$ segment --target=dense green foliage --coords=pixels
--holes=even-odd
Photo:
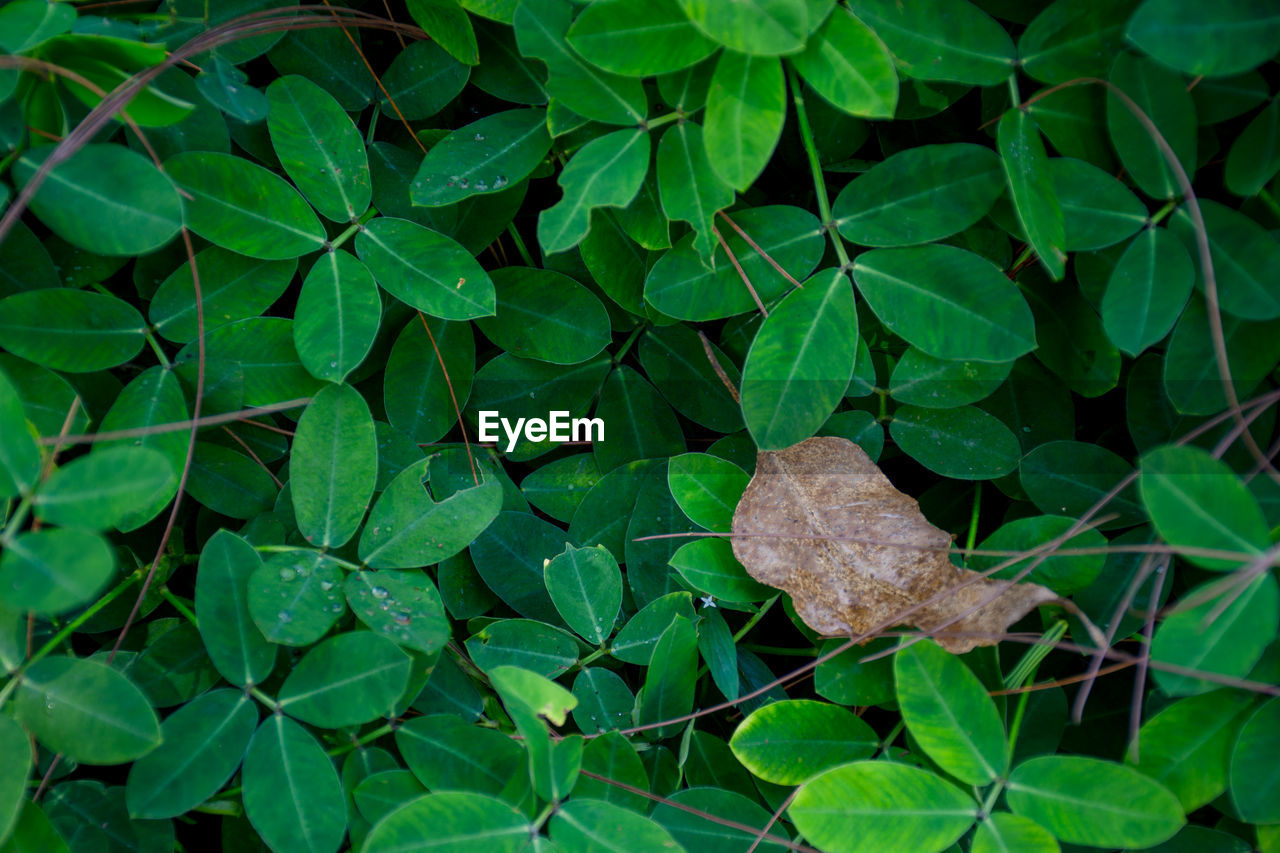
[[[0,8],[0,843],[3,851],[207,849],[297,851],[769,851],[1039,853],[1067,848],[1280,852],[1280,591],[1276,576],[1280,475],[1273,466],[1280,339],[1280,14],[1269,0],[413,0],[290,7],[279,0],[169,0],[148,4],[8,0]],[[955,543],[950,559],[972,570],[1047,586],[1060,597],[962,656],[911,629],[907,612],[856,638],[822,637],[801,620],[790,597],[750,576],[727,538],[758,457],[821,434],[856,441]],[[552,441],[528,433],[477,443],[488,410],[513,423],[559,411],[604,422],[604,438]]]

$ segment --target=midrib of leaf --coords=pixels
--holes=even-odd
[[[155,794],[162,792],[173,782],[183,775],[186,770],[199,759],[203,758],[203,752],[208,749],[214,742],[234,721],[235,715],[247,700],[242,696],[237,699],[237,704],[221,719],[217,723],[216,727],[210,731],[205,739],[180,758],[170,771],[153,784],[152,794],[144,803],[149,804],[155,801]]]
[[[876,268],[863,266],[863,270],[873,275],[889,281],[917,294],[923,295],[956,311],[962,315],[980,321],[983,326],[1007,340],[1011,339],[1021,344],[1027,343],[1026,339],[1020,335],[1014,335],[1007,327],[992,320],[977,312],[968,306],[949,298],[944,297],[937,292],[920,287],[907,280],[898,277]]]
[[[337,176],[342,173],[338,165],[331,155],[329,149],[324,143],[326,135],[322,130],[317,130],[312,124],[305,112],[299,105],[291,89],[286,88],[286,96],[293,107],[298,119],[305,128],[310,139],[315,143],[312,147],[322,158],[327,168],[322,173],[326,180],[337,192],[342,204],[350,216],[354,216],[356,212],[344,184]],[[334,136],[342,136],[342,128],[334,130]],[[309,176],[313,181],[315,176]]]
[[[766,426],[766,434],[771,434],[779,418],[792,413],[791,407],[785,404],[792,384],[812,345],[815,331],[821,323],[823,316],[831,305],[833,288],[829,288],[808,326],[792,361],[781,390],[777,396],[778,402],[771,417]]]
[[[869,207],[857,213],[837,219],[835,223],[838,227],[846,223],[855,222],[866,217],[883,215],[885,211],[910,203],[923,198],[934,196],[967,184],[988,178],[988,173],[971,173],[955,180],[930,181],[927,188],[919,191],[897,196],[885,203],[873,207]]]
[[[283,725],[283,716],[273,716],[273,722],[278,740],[280,750],[281,770],[287,784],[289,793],[289,801],[297,818],[297,824],[306,841],[307,848],[312,850],[316,849],[313,840],[313,833],[307,817],[304,799],[300,794],[298,787],[294,780],[293,769],[293,763],[290,759],[288,744]]]
[[[265,216],[245,207],[241,207],[231,202],[210,194],[202,189],[184,185],[183,189],[192,194],[223,209],[228,210],[237,215],[251,219],[270,227],[303,237],[309,242],[321,246],[324,240],[307,231],[289,224],[279,219]]]
[[[1248,554],[1257,554],[1262,553],[1258,547],[1226,525],[1215,515],[1206,511],[1203,506],[1184,490],[1176,485],[1176,478],[1172,475],[1162,474],[1157,475],[1171,495],[1186,509],[1197,518],[1221,534],[1227,539],[1236,543]]]
[[[155,215],[149,210],[124,204],[112,198],[90,190],[83,185],[74,183],[63,175],[62,176],[56,168],[48,173],[46,180],[62,185],[73,192],[90,198],[128,216],[148,220],[168,228],[176,224],[174,220]],[[19,159],[23,166],[34,169],[38,169],[40,165],[33,162],[29,157],[23,156]]]
[[[349,685],[374,678],[385,672],[403,665],[403,661],[389,661],[373,669],[364,669],[353,675],[341,679],[325,681],[322,685],[311,690],[293,694],[278,700],[278,704],[282,707],[287,707],[298,702],[341,689]]]
[[[471,296],[441,280],[427,270],[421,268],[380,239],[372,230],[366,229],[362,234],[385,252],[396,262],[411,271],[415,276],[423,278],[444,293],[451,299],[459,300],[480,311],[486,308]],[[433,247],[434,251],[441,247]]]
[[[573,52],[568,49],[561,36],[552,32],[536,14],[531,14],[526,17],[534,25],[558,56],[561,61],[572,66],[576,74],[590,81],[599,92],[605,95],[638,123],[644,120],[644,115],[639,113],[598,74],[595,67],[583,61]],[[549,70],[555,73],[551,67],[554,60],[547,62]],[[571,78],[576,75],[571,73],[564,76]]]
[[[951,726],[954,739],[977,759],[989,781],[997,776],[997,772],[988,761],[971,736],[969,730],[957,717],[928,670],[917,659],[910,662],[915,665],[918,675],[917,682],[921,682],[927,687],[935,702],[936,706],[940,708]]]

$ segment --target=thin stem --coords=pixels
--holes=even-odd
[[[152,329],[149,327],[143,329],[145,339],[162,366],[167,370],[172,368],[172,364],[161,346]]]
[[[652,130],[677,120],[684,118],[684,112],[677,110],[644,122],[641,125],[644,130]]]
[[[354,740],[347,744],[327,750],[326,754],[331,757],[345,754],[361,747],[377,739],[395,731],[392,725],[388,723]]]
[[[889,749],[898,736],[905,729],[905,720],[899,720],[898,722],[885,738],[881,742],[876,755],[877,758]]]
[[[359,231],[363,230],[364,224],[379,213],[375,208],[371,207],[353,223],[330,242],[330,249],[335,250],[346,242]]]
[[[797,121],[802,142],[805,149],[813,177],[821,221],[831,240],[836,253],[842,265],[846,267],[850,264],[850,259],[831,215],[831,210],[817,149],[801,91],[801,87],[794,70],[788,65],[787,72],[797,116]]]
[[[195,627],[197,624],[197,617],[187,605],[185,601],[179,597],[166,587],[161,587],[159,591],[160,595],[186,619]]]
[[[969,528],[966,540],[966,550],[973,550],[975,546],[980,512],[980,508],[982,493],[982,481],[977,481],[975,485],[971,515]]]
[[[22,497],[18,505],[13,512],[4,528],[0,533],[0,544],[9,547],[16,533],[25,522],[30,510],[32,500],[30,494]]]
[[[773,605],[780,597],[780,593],[767,600],[756,613],[752,615],[744,625],[735,633],[733,637],[735,644],[742,640],[755,626],[760,621]]]
[[[628,337],[623,343],[613,358],[613,365],[615,366],[619,364],[641,334],[650,327],[647,321],[641,323],[630,333]]]
[[[1164,205],[1154,214],[1149,218],[1149,224],[1155,226],[1171,213],[1179,204],[1178,200],[1170,200]]]
[[[255,698],[273,711],[278,711],[280,707],[279,703],[256,686],[250,686],[247,692]]]
[[[518,230],[513,223],[509,223],[506,230],[515,245],[517,250],[527,266],[535,268],[536,264],[530,252]]]

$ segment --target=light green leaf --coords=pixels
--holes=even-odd
[[[784,125],[786,113],[786,93],[781,62],[774,58],[748,56],[725,50],[717,60],[708,91],[703,138],[709,160],[716,174],[735,189],[746,190],[759,176],[773,155]]]
[[[343,573],[336,563],[320,552],[300,549],[273,555],[250,576],[247,588],[249,612],[256,626],[270,642],[293,646],[307,646],[319,640],[345,611],[342,593]]]
[[[720,178],[711,165],[700,125],[686,121],[667,129],[659,145],[657,159],[657,171],[662,208],[669,219],[689,222],[694,231],[693,248],[703,259],[712,259],[718,244],[712,233],[714,214],[733,203],[734,195],[732,187]]]
[[[1167,445],[1148,452],[1141,460],[1140,494],[1153,523],[1163,538],[1175,547],[1213,549],[1243,552],[1242,559],[1259,554],[1270,545],[1269,526],[1255,498],[1227,464],[1196,447]],[[1219,571],[1234,570],[1241,561],[1216,559],[1188,554],[1187,559],[1203,567]]]
[[[786,700],[769,704],[748,716],[736,729],[729,743],[735,756],[757,777],[778,785],[796,785],[837,765],[872,756],[878,747],[878,737],[870,726],[852,713],[838,706],[811,700]]]
[[[354,123],[331,94],[304,77],[290,75],[278,78],[266,89],[269,106],[267,122],[273,146],[283,168],[303,194],[322,215],[335,222],[353,222],[369,207],[372,192],[369,169],[364,143]]]
[[[803,287],[784,298],[764,321],[746,357],[741,388],[742,408],[747,427],[759,449],[774,450],[791,446],[813,435],[832,413],[848,388],[857,352],[858,320],[848,276],[835,269],[808,278]]]
[[[61,613],[92,600],[111,578],[115,567],[114,553],[106,540],[97,534],[77,529],[46,529],[21,534],[11,539],[0,556],[0,585],[6,590],[5,600],[9,605],[44,615]]]
[[[705,538],[683,544],[670,558],[670,565],[694,588],[709,595],[718,600],[734,603],[742,603],[762,601],[774,594],[775,590],[758,582],[751,577],[733,555],[732,548],[728,541],[718,538]]]
[[[293,506],[299,529],[309,543],[323,548],[340,547],[350,540],[358,528],[373,493],[377,472],[377,446],[372,417],[362,396],[349,385],[331,385],[320,391],[302,414],[296,430],[290,467]]]
[[[542,211],[538,220],[538,242],[548,254],[561,252],[578,244],[588,234],[591,209],[603,206],[626,207],[638,192],[648,170],[650,158],[650,136],[645,130],[618,130],[594,139],[579,149],[561,171],[557,181],[565,193],[557,204]]]
[[[1058,842],[1045,828],[1029,818],[1004,812],[996,812],[980,823],[974,835],[971,853],[1057,853],[1060,849]]]
[[[809,841],[832,853],[879,853],[886,850],[910,849],[922,853],[939,853],[953,843],[972,824],[978,813],[978,806],[969,795],[931,773],[908,765],[883,761],[860,761],[833,768],[805,782],[787,810],[798,831]]]
[[[149,448],[121,446],[102,450],[80,458],[56,470],[38,489],[33,501],[37,518],[52,524],[89,530],[104,530],[151,504],[158,494],[173,494],[178,474],[161,452]]]
[[[462,791],[446,791],[420,797],[389,813],[372,828],[363,848],[363,853],[396,853],[411,849],[424,852],[433,851],[452,853],[519,853],[529,848],[531,824],[510,805],[490,796]]]
[[[883,323],[914,346],[937,358],[994,362],[1009,361],[1032,350],[1036,344],[1033,316],[1023,296],[995,265],[976,254],[952,246],[934,245],[900,249],[876,249],[857,256],[852,273],[860,291]]]
[[[802,49],[810,30],[807,7],[804,0],[752,0],[748,3],[724,3],[713,0],[676,0],[696,27],[712,39],[739,53],[769,56],[794,53]]]
[[[856,0],[849,5],[852,12],[884,41],[904,73],[919,80],[945,80],[986,86],[1001,83],[1015,70],[1015,46],[1002,26],[978,7],[964,0],[929,0],[912,3],[899,3],[894,0]]]
[[[162,744],[135,762],[130,769],[126,789],[126,799],[130,815],[137,818],[156,819],[175,817],[193,809],[216,794],[238,768],[258,721],[258,715],[253,702],[239,691],[223,688],[203,694],[169,716],[161,726]]]
[[[201,554],[196,576],[195,605],[197,625],[209,655],[220,673],[230,682],[238,686],[250,686],[260,683],[270,675],[276,659],[276,647],[266,641],[253,622],[247,603],[249,577],[263,564],[257,552],[247,541],[228,531],[220,529],[206,544]]]
[[[378,499],[370,513],[359,542],[359,558],[372,568],[411,568],[433,564],[457,553],[471,543],[493,520],[501,505],[503,489],[495,476],[486,476],[480,484],[446,495],[434,485],[431,493],[424,486],[428,461],[422,460],[401,472]],[[438,501],[432,494],[437,491],[442,493]]]
[[[868,118],[891,118],[898,105],[899,83],[892,56],[874,30],[844,7],[838,7],[809,40],[805,50],[793,57],[791,61],[809,86],[833,106],[851,115]]]
[[[331,761],[317,740],[298,723],[283,715],[276,714],[267,717],[252,738],[245,756],[242,777],[244,811],[252,826],[273,850],[315,853],[336,853],[343,839],[346,827],[346,809],[340,781]]]
[[[299,193],[282,178],[244,158],[222,153],[190,151],[177,154],[165,162],[166,171],[175,183],[191,197],[184,200],[186,211],[185,224],[195,233],[228,250],[261,259],[289,259],[321,249],[325,241],[325,232],[318,218]]]
[[[1175,834],[1186,821],[1176,798],[1162,785],[1123,765],[1097,759],[1067,755],[1050,755],[1029,759],[1013,770],[1007,786],[1009,804],[1014,813],[1032,819],[1064,842],[1107,848],[1143,848],[1155,845]]]
[[[516,109],[493,114],[458,129],[434,145],[423,160],[409,191],[412,203],[429,207],[449,205],[474,195],[498,192],[523,180],[540,164],[550,148],[551,138],[547,132],[546,109]]]
[[[261,260],[232,252],[219,246],[211,246],[200,251],[195,258],[199,274],[205,331],[229,322],[257,316],[266,310],[285,292],[298,265],[294,259],[274,261]],[[164,280],[150,302],[148,315],[157,332],[169,340],[184,344],[195,340],[198,331],[195,288],[190,264],[185,261]]]
[[[589,5],[576,17],[566,36],[567,43],[592,65],[614,74],[641,77],[679,71],[704,59],[716,50],[717,45],[699,32],[690,22],[675,0],[607,0]]]
[[[611,634],[622,603],[622,576],[614,557],[604,547],[578,548],[569,545],[564,552],[551,560],[543,570],[548,592],[559,613],[573,630],[589,642],[598,645],[602,644]]]
[[[980,220],[1005,189],[999,160],[988,148],[966,143],[953,143],[942,145],[927,145],[906,149],[873,166],[846,186],[835,199],[832,213],[841,234],[852,242],[868,246],[900,246],[931,242],[962,231]]]
[[[982,684],[965,663],[930,640],[921,640],[899,650],[893,658],[898,701],[908,730],[926,754],[945,771],[963,782],[984,786],[1005,773],[1010,757],[1003,725],[995,705]]]
[[[1065,269],[1065,219],[1061,204],[1056,194],[1053,175],[1036,121],[1028,112],[1015,108],[1006,112],[999,122],[997,138],[1011,199],[1018,221],[1044,268],[1054,280],[1061,279]]]
[[[51,369],[76,373],[84,373],[111,368],[131,360],[139,353],[144,345],[145,320],[133,305],[108,294],[67,288],[49,288],[15,294],[0,301],[0,345],[11,353]]]
[[[379,217],[367,224],[356,238],[356,251],[380,285],[399,300],[432,316],[448,319],[460,320],[492,315],[496,311],[493,282],[468,251],[452,239],[408,220]]]
[[[51,230],[75,246],[100,255],[129,256],[145,254],[167,243],[183,225],[183,202],[170,179],[176,179],[166,162],[167,178],[145,156],[118,144],[89,144],[53,168],[30,201],[31,211]],[[53,145],[39,145],[20,154],[12,169],[19,190],[25,188],[54,149]]]
[[[670,458],[668,469],[668,480],[672,494],[684,513],[693,521],[711,531],[728,532],[732,522],[733,512],[751,477],[733,462],[703,453],[688,453]]]
[[[60,656],[42,658],[28,668],[14,698],[14,716],[48,749],[84,764],[120,764],[143,756],[161,743],[161,732],[156,714],[143,692],[118,671],[99,661]]]
[[[340,383],[365,359],[372,347],[380,324],[382,304],[374,277],[360,261],[344,251],[332,251],[324,254],[313,264],[303,283],[294,312],[294,342],[300,361],[313,376],[331,382]]]
[[[427,32],[428,36],[461,63],[476,65],[480,62],[476,37],[469,17],[457,0],[408,0],[407,5],[411,16]]]

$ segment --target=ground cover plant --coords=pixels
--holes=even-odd
[[[289,5],[276,0],[49,3],[0,3],[0,723],[0,850],[699,851],[1280,851],[1280,592],[1277,588],[1276,366],[1280,356],[1279,18],[1272,3],[1175,0],[756,0],[417,0]]]

